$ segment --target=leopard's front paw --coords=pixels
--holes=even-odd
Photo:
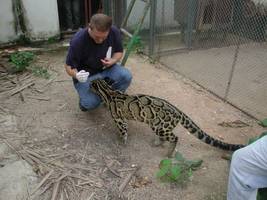
[[[151,146],[153,147],[157,147],[163,145],[164,141],[163,140],[159,140],[161,139],[157,136],[155,136],[155,137],[151,142]]]
[[[125,145],[127,144],[127,134],[123,134],[125,135],[121,135],[120,139],[121,137],[121,140],[122,144]]]

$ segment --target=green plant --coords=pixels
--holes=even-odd
[[[47,79],[49,79],[51,75],[49,74],[48,70],[40,66],[32,66],[28,68],[35,76],[37,76]]]
[[[30,66],[30,65],[36,55],[31,52],[15,52],[10,55],[10,60],[14,65],[14,71],[17,72],[21,72],[25,70],[29,70],[30,71],[36,76],[42,77],[48,79],[50,78],[50,74],[49,74],[48,70],[40,66]]]
[[[49,37],[47,41],[50,45],[51,44],[57,42],[59,39],[59,35],[54,36],[50,37]]]
[[[267,118],[263,119],[262,122],[261,120],[259,124],[264,127],[267,127]]]
[[[249,139],[248,144],[250,144],[254,142],[262,137],[267,135],[267,132],[264,132],[260,134],[260,135]]]
[[[139,53],[139,54],[143,53],[144,49],[144,45],[142,41],[140,36],[137,36],[133,38],[128,38],[128,37],[122,41],[125,41],[123,42],[123,46],[126,48],[131,39],[133,39],[133,44],[132,49],[134,49],[135,53]]]
[[[14,41],[18,44],[23,45],[27,45],[31,44],[31,41],[29,37],[28,38],[25,34],[21,34],[23,35],[20,35],[18,39]]]
[[[192,175],[193,170],[196,170],[201,165],[203,161],[201,160],[187,160],[178,152],[176,152],[174,160],[170,159],[165,159],[161,160],[159,167],[160,168],[156,175],[157,178],[164,182],[170,182],[183,183],[189,179]]]
[[[266,200],[267,198],[267,188],[260,188],[258,191],[257,196],[257,200]]]
[[[31,52],[15,52],[10,55],[10,60],[14,65],[15,72],[19,72],[23,71],[29,66],[31,62],[34,58],[35,55]]]

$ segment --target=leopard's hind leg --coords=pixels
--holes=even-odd
[[[178,137],[177,136],[172,133],[174,132],[170,132],[169,135],[166,140],[169,141],[169,146],[167,154],[168,157],[172,157],[173,156],[173,152],[174,152],[178,141]]]
[[[166,156],[171,157],[173,156],[173,153],[176,147],[177,141],[178,141],[178,137],[177,136],[173,134],[172,129],[167,129],[162,127],[158,127],[155,131],[156,134],[161,142],[161,143],[168,140],[169,144],[168,150]]]
[[[119,129],[120,134],[120,138],[121,138],[123,143],[126,144],[127,140],[128,122],[127,124],[127,121],[125,119],[119,118],[114,118],[114,120],[116,124]]]

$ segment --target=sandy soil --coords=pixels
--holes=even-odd
[[[133,121],[129,122],[129,136],[128,143],[125,147],[119,143],[117,137],[117,130],[106,108],[102,106],[91,112],[80,112],[78,105],[78,97],[72,85],[72,81],[66,74],[63,67],[66,51],[58,50],[38,55],[37,63],[49,69],[52,76],[50,80],[35,78],[35,85],[31,88],[24,90],[25,102],[21,101],[20,95],[16,95],[1,101],[1,106],[7,109],[17,117],[18,127],[21,135],[27,138],[21,143],[25,147],[49,153],[64,152],[71,153],[67,159],[71,163],[77,163],[82,162],[78,154],[86,155],[87,161],[83,160],[88,167],[100,172],[95,174],[103,182],[101,187],[87,186],[87,193],[96,193],[92,199],[118,199],[117,190],[127,173],[121,173],[122,179],[106,169],[105,159],[116,161],[112,168],[116,170],[128,168],[134,165],[142,166],[136,175],[132,180],[145,179],[150,181],[138,188],[128,185],[123,193],[123,199],[146,200],[178,199],[193,200],[220,200],[225,199],[229,162],[221,158],[225,152],[205,144],[180,127],[175,128],[175,134],[179,136],[179,144],[176,149],[188,159],[200,159],[204,161],[201,167],[193,173],[192,180],[183,186],[160,182],[155,176],[160,162],[166,152],[166,147],[151,147],[150,143],[153,138],[153,132],[144,124]],[[209,134],[226,142],[237,143],[246,143],[249,138],[264,131],[255,121],[183,77],[159,64],[151,64],[146,57],[132,55],[127,62],[127,66],[133,74],[133,81],[127,93],[132,94],[140,93],[156,96],[167,100],[190,116],[193,120]],[[222,127],[218,124],[224,122],[232,122],[239,119],[249,125],[241,128]],[[49,98],[45,100],[39,100],[31,98],[32,96]],[[37,94],[36,89],[43,92]]]

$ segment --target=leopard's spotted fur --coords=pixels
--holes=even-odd
[[[112,117],[120,131],[120,135],[126,143],[127,137],[127,133],[128,125],[127,120],[134,120],[138,121],[143,122],[149,125],[154,132],[155,132],[159,139],[158,141],[169,141],[170,145],[167,156],[171,156],[176,146],[178,138],[175,134],[174,136],[173,130],[177,125],[179,123],[191,133],[199,139],[210,145],[226,150],[234,151],[245,146],[241,144],[229,144],[216,139],[210,136],[202,130],[184,113],[170,103],[165,100],[153,96],[145,95],[129,95],[122,93],[119,91],[112,90],[110,86],[104,80],[98,79],[91,82],[91,87],[94,92],[100,96],[107,106],[111,113]]]

